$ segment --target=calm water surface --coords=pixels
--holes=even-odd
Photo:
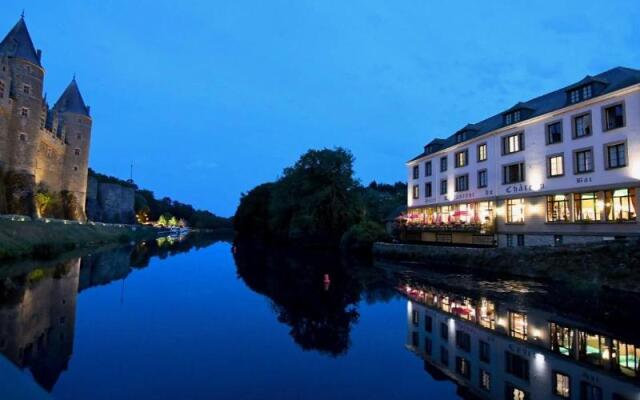
[[[170,244],[151,242],[51,263],[0,267],[0,374],[0,398],[117,399],[355,399],[458,398],[472,394],[502,399],[520,390],[526,398],[551,398],[551,392],[538,393],[539,379],[552,390],[551,371],[560,368],[572,377],[569,387],[573,399],[582,394],[608,399],[615,394],[638,399],[635,350],[634,330],[611,322],[626,317],[624,306],[612,314],[609,304],[619,304],[619,300],[599,297],[597,301],[571,296],[572,301],[548,302],[550,289],[537,283],[455,276],[455,289],[450,286],[451,275],[417,273],[406,267],[383,265],[369,266],[323,254],[275,254],[239,247],[235,253],[229,243],[211,240]],[[530,365],[527,378],[505,372],[504,351],[520,356]],[[558,331],[549,331],[549,319],[567,327],[566,349],[558,347]],[[479,359],[479,340],[490,342],[493,360],[483,364]],[[491,374],[491,389],[479,393],[480,369]],[[586,303],[592,307],[584,318],[572,314]],[[526,338],[522,336],[524,314],[528,317]],[[448,351],[447,363],[442,362],[441,349]],[[625,352],[624,367],[620,368],[622,346]],[[323,283],[325,273],[330,275],[330,284]],[[598,334],[596,350],[591,336]],[[539,368],[541,354],[545,368]]]

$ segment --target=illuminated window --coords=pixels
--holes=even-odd
[[[621,372],[632,377],[637,377],[640,370],[640,348],[632,344],[623,343],[617,340],[613,340],[614,348],[617,349],[617,359]]]
[[[419,177],[419,166],[417,165],[413,167],[413,179],[418,179]]]
[[[523,313],[508,311],[509,319],[509,332],[510,336],[520,339],[525,340],[527,339],[527,332],[528,328],[527,315]]]
[[[547,125],[547,144],[553,144],[562,142],[562,122],[560,121]]]
[[[575,173],[577,174],[593,172],[594,168],[593,159],[593,151],[590,149],[587,149],[574,152],[575,169]]]
[[[625,126],[624,109],[623,104],[617,104],[612,106],[611,106],[604,109],[604,130],[610,130],[620,128]]]
[[[447,171],[448,166],[447,157],[445,156],[446,157],[441,157],[440,162],[440,171],[442,172]]]
[[[457,152],[455,155],[455,167],[457,168],[466,166],[468,163],[468,150],[462,150],[464,151]]]
[[[605,192],[605,215],[607,221],[630,221],[636,219],[635,202],[635,189],[617,189],[619,190]]]
[[[506,223],[524,223],[525,217],[525,199],[506,199]]]
[[[602,205],[597,198],[597,193],[592,192],[590,193],[580,193],[574,194],[575,216],[575,221],[597,221],[601,220],[601,211]]]
[[[502,145],[503,155],[515,153],[524,150],[523,133],[522,132],[510,135],[509,135],[502,138]]]
[[[562,326],[556,323],[550,322],[550,328],[551,350],[566,356],[570,356],[573,354],[574,346],[574,332],[571,328]]]
[[[549,177],[556,177],[564,175],[564,158],[562,154],[555,155],[547,157],[547,173]]]
[[[461,376],[467,379],[471,378],[470,377],[470,365],[468,360],[464,358],[460,357],[456,357],[456,372]]]
[[[466,191],[469,189],[468,180],[468,174],[460,176],[457,176],[455,180],[455,191],[458,192]]]
[[[512,385],[507,383],[505,386],[505,399],[510,400],[528,400],[529,398],[527,392]]]
[[[484,161],[486,161],[488,157],[487,146],[486,142],[482,144],[478,145],[477,151],[478,156],[477,158],[479,162]]]
[[[606,146],[606,165],[607,169],[611,169],[624,167],[627,165],[626,156],[626,147],[624,142],[622,143],[612,144]]]
[[[503,166],[503,184],[510,184],[522,182],[525,180],[525,174],[524,163],[517,163],[515,164],[507,165]]]
[[[482,369],[480,369],[480,386],[483,390],[488,391],[490,391],[491,387],[491,381],[490,374],[486,371]]]
[[[570,203],[570,196],[565,194],[559,194],[557,195],[547,196],[547,222],[567,222],[571,220]]]
[[[611,350],[608,344],[609,340],[601,335],[588,333],[583,331],[578,331],[578,355],[580,360],[584,361],[597,366],[603,366],[608,365],[611,358],[612,357]]]
[[[563,374],[559,372],[554,372],[553,379],[553,393],[558,396],[564,398],[570,398],[570,379],[568,375]]]
[[[591,114],[585,114],[578,116],[574,117],[573,122],[573,134],[574,138],[577,138],[589,136],[592,134],[592,127]]]

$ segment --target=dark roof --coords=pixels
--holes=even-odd
[[[594,94],[593,98],[619,90],[632,85],[640,83],[640,70],[622,67],[617,67],[592,77],[588,76],[576,83],[525,102],[520,102],[506,111],[501,112],[475,124],[470,124],[478,130],[473,130],[466,129],[469,125],[461,130],[466,130],[471,133],[466,137],[465,141],[478,137],[498,129],[504,127],[503,114],[511,110],[522,109],[527,109],[533,111],[522,120],[524,120],[539,116],[568,106],[567,101],[567,91],[591,83],[597,83],[603,85],[603,89]],[[443,146],[440,150],[456,145],[455,134],[445,139],[434,139],[429,143],[442,142]],[[412,159],[408,162],[414,161],[429,154],[425,151]]]
[[[36,50],[29,34],[24,18],[21,18],[12,29],[0,43],[0,55],[6,55],[12,57],[21,58],[40,66],[40,52]]]
[[[61,112],[70,112],[90,116],[90,108],[86,106],[78,87],[75,76],[64,92],[55,104],[53,110]]]

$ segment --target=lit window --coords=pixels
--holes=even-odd
[[[619,144],[607,145],[606,151],[607,163],[607,168],[610,169],[625,167],[627,163],[626,160],[626,148],[625,143],[617,143]]]
[[[480,372],[480,386],[483,390],[488,391],[490,391],[491,387],[491,381],[490,374],[486,371],[481,369]]]
[[[547,196],[547,222],[565,222],[570,221],[571,217],[570,206],[570,199],[569,195],[563,194],[557,194],[559,195]]]
[[[440,193],[441,195],[445,195],[447,194],[448,184],[446,178],[445,180],[441,180],[440,185]]]
[[[457,168],[466,166],[468,163],[468,150],[462,150],[464,151],[457,152],[455,155],[455,167]]]
[[[605,191],[605,215],[607,221],[630,221],[636,219],[635,202],[635,189],[620,189],[612,191]]]
[[[456,192],[460,192],[468,190],[468,175],[464,175],[456,177],[455,184],[455,190]]]
[[[563,155],[556,155],[548,157],[548,176],[553,177],[564,176],[564,159]]]
[[[414,185],[413,188],[413,199],[418,199],[419,197],[419,185]]]
[[[488,155],[487,152],[487,144],[486,143],[478,145],[478,161],[483,161],[487,160]]]
[[[417,165],[413,167],[413,179],[418,179],[419,177],[419,165],[418,167]]]
[[[522,133],[516,133],[518,134],[513,134],[502,138],[502,142],[503,154],[510,154],[518,152],[524,150],[523,135]]]
[[[574,346],[574,331],[570,328],[559,325],[556,323],[550,322],[551,350],[555,352],[566,356],[570,356],[573,354]]]
[[[622,104],[617,104],[604,109],[604,124],[605,130],[610,130],[618,128],[624,127],[625,123],[624,114],[624,108]]]
[[[521,182],[525,180],[524,163],[519,163],[503,166],[503,184],[508,184],[517,183]]]
[[[524,223],[525,215],[524,209],[525,207],[525,200],[521,198],[521,199],[506,199],[507,218],[506,223]]]
[[[580,193],[574,194],[575,216],[575,221],[599,221],[601,218],[602,202],[598,200],[597,195],[594,191],[590,193]]]
[[[442,172],[447,171],[448,164],[447,161],[447,157],[445,156],[440,159],[440,171]]]
[[[554,375],[553,390],[555,395],[564,398],[570,398],[570,380],[569,376],[555,371]]]
[[[529,398],[528,393],[523,390],[516,387],[510,384],[506,384],[505,389],[506,394],[505,395],[505,399],[510,400],[528,400]]]
[[[478,171],[478,180],[477,184],[478,188],[486,188],[488,185],[488,173],[486,169],[485,169]]]
[[[577,151],[573,154],[575,154],[575,173],[586,173],[593,172],[593,153],[591,149],[587,149],[585,150]]]
[[[592,127],[591,114],[584,114],[574,118],[574,137],[577,138],[589,136],[592,134]]]
[[[547,125],[547,144],[553,144],[562,142],[562,122],[557,122]]]

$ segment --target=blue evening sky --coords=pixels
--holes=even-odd
[[[526,1],[326,0],[254,1],[79,0],[1,1],[0,26],[3,35],[15,24],[23,7],[36,48],[42,49],[48,96],[53,103],[76,72],[84,98],[91,107],[94,123],[90,165],[100,172],[128,178],[130,161],[134,161],[134,178],[140,186],[225,216],[232,215],[242,192],[275,178],[309,148],[344,146],[356,155],[356,175],[365,183],[374,180],[391,182],[405,179],[404,161],[416,155],[431,138],[449,135],[469,122],[475,122],[515,104],[618,65],[640,68],[640,11],[635,0],[530,2]]]

